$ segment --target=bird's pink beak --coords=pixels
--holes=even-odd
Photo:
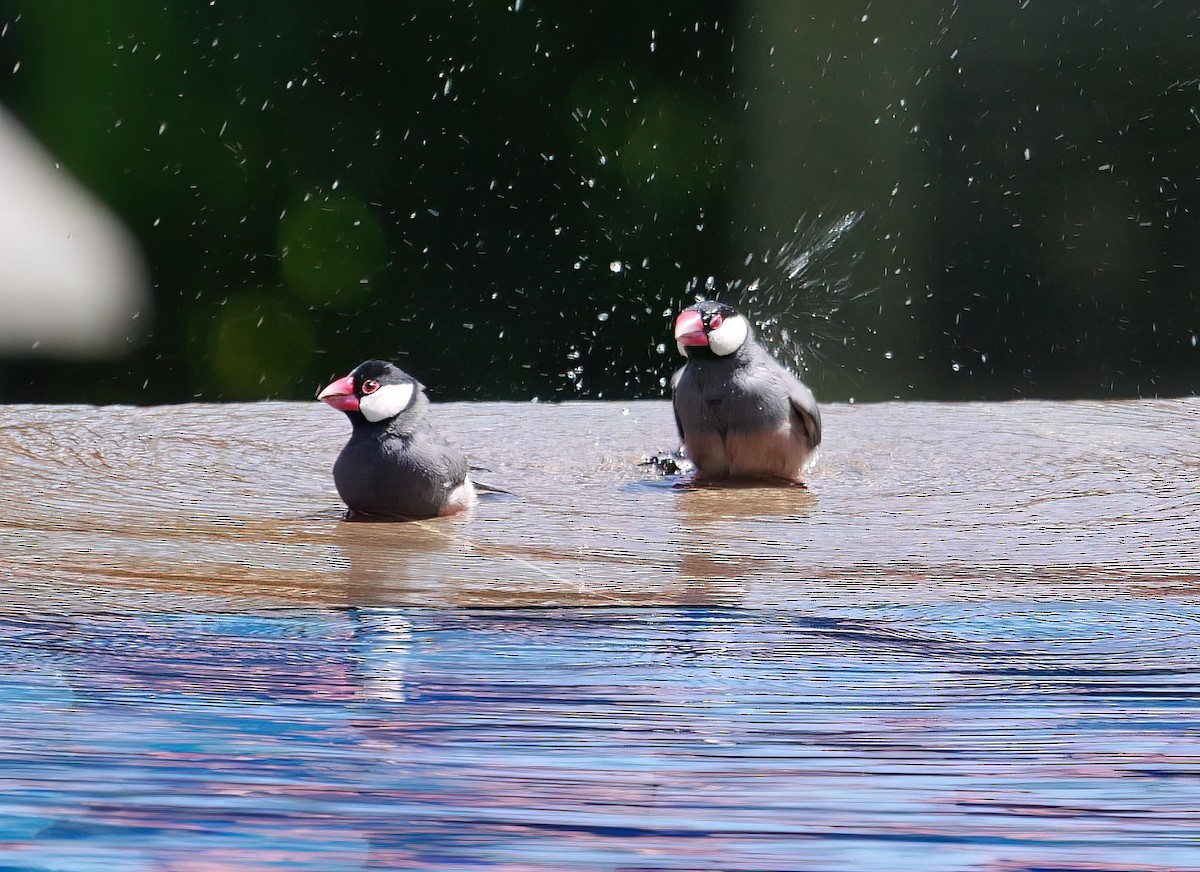
[[[352,375],[348,375],[329,384],[316,397],[334,408],[344,412],[359,411],[359,402],[354,393],[354,381]]]
[[[675,321],[674,336],[677,342],[684,346],[705,346],[709,344],[702,317],[699,313],[693,310],[685,310],[679,314]]]

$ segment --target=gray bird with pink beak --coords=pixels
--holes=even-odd
[[[335,461],[332,474],[339,494],[348,507],[347,518],[367,517],[422,518],[456,514],[477,502],[466,458],[441,438],[428,420],[428,401],[421,383],[394,365],[382,360],[367,360],[342,379],[332,382],[319,393],[317,398],[346,414],[352,425],[351,437]]]
[[[821,439],[821,420],[815,397],[807,385],[777,362],[755,338],[749,321],[733,307],[714,301],[702,301],[682,311],[675,320],[674,334],[679,350],[688,360],[674,375],[671,382],[675,418],[686,453],[698,470],[698,478],[774,478],[799,483],[814,462]]]

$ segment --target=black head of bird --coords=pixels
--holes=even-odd
[[[318,394],[318,398],[332,407],[345,412],[355,425],[389,422],[406,413],[412,414],[423,408],[426,403],[423,386],[415,379],[390,362],[381,360],[368,360],[357,367],[348,375],[329,384]]]
[[[680,353],[692,360],[698,360],[727,357],[740,350],[752,334],[749,321],[733,307],[716,301],[702,301],[681,311],[674,323],[674,334]]]

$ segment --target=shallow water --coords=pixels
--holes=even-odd
[[[0,867],[26,869],[508,869],[519,870],[1200,869],[1200,487],[1200,401],[827,407],[825,452],[809,488],[683,488],[636,465],[645,452],[672,447],[673,422],[666,404],[456,404],[434,407],[439,423],[509,495],[486,498],[469,516],[418,523],[342,523],[328,470],[349,425],[318,403],[154,408],[0,407],[0,760]]]

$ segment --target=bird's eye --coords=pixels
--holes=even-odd
[[[715,330],[719,328],[723,322],[723,317],[719,314],[713,314],[710,319],[709,324],[709,330]]]
[[[377,380],[371,379],[365,379],[361,385],[361,390],[362,394],[367,395],[372,394],[378,390],[381,385]]]

